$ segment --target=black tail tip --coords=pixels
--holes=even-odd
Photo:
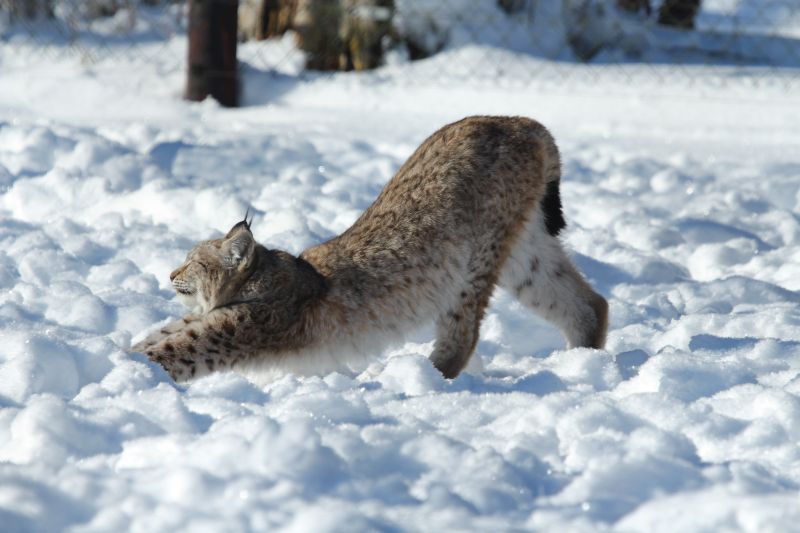
[[[548,183],[546,189],[545,194],[541,202],[541,206],[544,217],[546,229],[549,234],[556,237],[566,226],[566,222],[564,218],[560,196],[560,182],[556,180]]]

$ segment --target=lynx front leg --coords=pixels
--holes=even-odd
[[[254,348],[242,343],[241,337],[247,337],[246,328],[242,323],[247,311],[229,308],[225,311],[216,310],[186,322],[179,321],[169,325],[171,332],[166,334],[161,333],[154,342],[146,343],[147,339],[131,350],[144,352],[148,358],[164,367],[174,380],[183,381],[204,375],[216,370],[226,369],[251,356]]]
[[[488,276],[482,276],[461,292],[455,305],[436,320],[436,339],[434,349],[430,358],[435,367],[442,373],[445,378],[452,379],[458,376],[469,361],[478,340],[480,324],[493,288],[493,284]]]
[[[197,362],[196,358],[197,352],[192,343],[186,341],[190,338],[184,332],[176,332],[144,348],[134,347],[135,351],[143,351],[149,359],[161,365],[175,381],[182,381],[196,376],[197,372]]]
[[[145,352],[149,347],[154,345],[173,334],[181,331],[191,324],[196,323],[202,318],[198,315],[190,314],[179,320],[170,323],[150,335],[132,347],[130,351],[137,352]]]

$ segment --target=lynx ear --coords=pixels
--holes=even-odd
[[[250,226],[252,222],[252,218],[248,222],[247,218],[249,214],[249,207],[244,219],[233,226],[226,235],[225,238],[228,239],[235,235],[235,234],[241,230],[245,230],[249,233],[251,229]]]
[[[226,237],[221,249],[225,263],[231,266],[237,266],[253,254],[255,246],[255,241],[250,230],[239,223],[239,229],[235,226]]]

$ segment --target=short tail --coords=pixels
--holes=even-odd
[[[545,194],[541,203],[541,207],[547,232],[553,236],[557,236],[566,226],[566,222],[564,218],[560,195],[560,181],[557,180],[547,183]]]
[[[547,136],[546,153],[545,174],[547,182],[545,192],[541,202],[541,209],[544,217],[546,229],[549,234],[556,237],[566,226],[566,222],[564,218],[560,194],[560,182],[561,172],[560,155],[555,142],[548,132]]]
[[[541,177],[545,182],[544,194],[541,198],[539,208],[544,220],[546,231],[552,236],[557,236],[567,226],[563,214],[560,192],[561,163],[559,150],[551,133],[541,124],[528,118],[526,122],[533,142],[536,146],[537,155],[541,158],[542,172]]]

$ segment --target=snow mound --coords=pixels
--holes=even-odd
[[[733,89],[712,98],[675,85],[653,94],[620,88],[612,73],[574,94],[540,88],[489,87],[457,81],[407,90],[442,58],[390,70],[388,79],[343,75],[304,81],[250,73],[244,90],[251,107],[226,111],[213,103],[189,104],[177,99],[178,78],[141,64],[128,77],[55,59],[28,64],[0,48],[4,72],[0,95],[0,518],[3,531],[329,530],[493,531],[516,530],[790,530],[798,521],[800,410],[800,221],[800,167],[794,157],[800,136],[797,96],[768,90],[767,96]],[[252,205],[254,234],[269,246],[295,252],[347,229],[421,140],[443,124],[476,112],[535,116],[553,130],[563,152],[563,198],[569,226],[563,235],[578,264],[612,306],[607,350],[565,350],[559,334],[500,291],[492,299],[473,362],[458,380],[444,381],[425,358],[433,335],[420,331],[358,376],[344,372],[304,378],[288,375],[261,387],[234,373],[217,374],[177,387],[159,367],[127,351],[133,337],[184,312],[169,287],[168,275],[195,241],[222,233]],[[478,47],[455,50],[451,57],[498,53]],[[168,47],[165,61],[178,60],[179,48]],[[534,64],[519,60],[519,78]]]

